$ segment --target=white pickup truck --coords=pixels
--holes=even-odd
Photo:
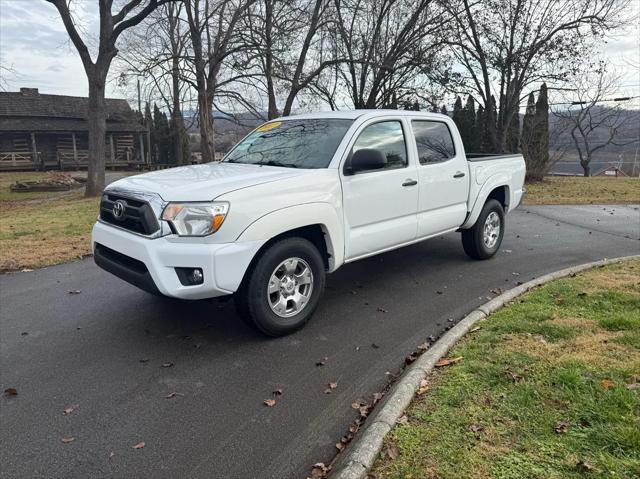
[[[505,215],[521,203],[526,166],[521,155],[467,157],[454,122],[447,116],[430,113],[390,110],[358,110],[291,116],[262,124],[236,145],[221,162],[156,171],[119,180],[105,188],[92,238],[95,262],[104,269],[148,292],[184,299],[202,299],[234,294],[238,313],[265,334],[275,336],[287,334],[303,326],[315,311],[323,292],[326,275],[347,263],[450,232],[461,231],[463,249],[471,258],[486,259],[498,252],[504,233]]]

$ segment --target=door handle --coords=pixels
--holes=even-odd
[[[455,178],[461,178],[465,176],[465,173],[460,171],[456,172],[453,176]]]
[[[417,180],[411,179],[406,179],[402,184],[403,187],[413,186],[417,184],[418,183]]]

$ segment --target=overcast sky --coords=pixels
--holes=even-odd
[[[42,93],[73,95],[87,95],[88,90],[85,75],[79,58],[73,46],[68,39],[55,7],[43,0],[0,0],[0,64],[12,69],[13,73],[5,74],[2,70],[3,82],[11,92],[23,87],[38,87]],[[640,58],[640,26],[636,25],[625,32],[620,32],[602,48],[603,53],[624,75],[619,96],[631,96],[640,95],[640,73],[638,69]],[[96,1],[92,0],[74,1],[76,14],[85,32],[98,32]],[[107,96],[122,97],[123,93],[112,84],[107,87]],[[640,11],[640,0],[633,0],[637,3],[630,16]],[[628,63],[635,62],[635,68]],[[636,101],[635,105],[640,107],[640,102]]]

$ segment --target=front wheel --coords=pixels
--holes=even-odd
[[[267,336],[285,336],[303,327],[310,318],[317,307],[325,285],[325,271],[323,258],[312,243],[302,238],[286,238],[271,245],[261,256],[249,272],[235,299],[237,312]]]
[[[462,230],[462,242],[465,253],[470,257],[474,259],[487,259],[495,255],[500,247],[504,234],[504,211],[502,206],[496,199],[490,199],[485,204],[476,222],[470,229]]]

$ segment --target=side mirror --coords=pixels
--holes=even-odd
[[[348,171],[352,174],[363,171],[382,169],[387,165],[387,158],[383,151],[376,149],[361,149],[352,154],[348,167]]]

